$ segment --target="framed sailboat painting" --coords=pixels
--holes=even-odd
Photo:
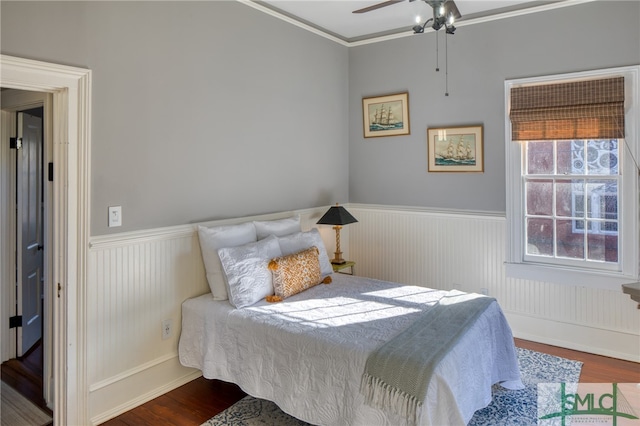
[[[388,136],[406,135],[410,134],[408,96],[408,92],[375,97],[363,98],[363,125],[365,138]]]
[[[483,128],[481,124],[477,126],[441,128],[428,128],[427,133],[428,167],[429,172],[484,172],[483,143]]]

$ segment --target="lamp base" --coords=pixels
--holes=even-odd
[[[336,249],[334,253],[334,257],[331,261],[332,264],[339,265],[346,263],[346,260],[342,258],[342,253],[340,249],[340,231],[342,227],[341,225],[337,225],[332,228],[336,231]]]

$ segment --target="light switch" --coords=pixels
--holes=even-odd
[[[108,227],[118,227],[122,225],[122,207],[120,206],[112,206],[108,208]]]

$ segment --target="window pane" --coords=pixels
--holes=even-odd
[[[618,145],[617,140],[589,140],[587,144],[587,173],[594,175],[614,175],[618,174]]]
[[[528,167],[528,174],[554,174],[553,151],[553,142],[549,141],[538,141],[527,143]]]
[[[558,220],[556,233],[557,235],[557,256],[578,259],[584,259],[584,221],[580,220]]]
[[[553,191],[553,182],[550,180],[531,180],[526,183],[527,205],[527,214],[532,215],[542,215],[551,216],[553,213],[552,209]]]
[[[595,261],[618,262],[618,237],[616,233],[612,235],[601,233],[588,233],[587,237],[588,253],[588,259]],[[596,228],[600,226],[593,222],[593,227]],[[606,229],[606,224],[603,225]]]
[[[602,219],[617,220],[618,216],[618,197],[617,182],[613,181],[604,180],[600,181],[588,181],[586,187],[587,191],[588,205],[588,209],[587,214],[589,218]]]
[[[584,217],[583,199],[584,195],[584,180],[556,180],[556,215],[566,217]]]
[[[557,173],[561,175],[565,175],[574,173],[583,174],[583,162],[581,158],[583,145],[581,141],[557,141]],[[578,171],[576,171],[576,166],[578,166]]]
[[[553,223],[553,219],[527,218],[527,253],[537,255],[553,256],[553,244],[554,238]]]

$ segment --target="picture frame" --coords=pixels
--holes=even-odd
[[[427,133],[428,168],[428,172],[484,172],[483,125],[474,125],[476,126],[428,128]]]
[[[364,137],[367,138],[404,135],[410,135],[410,120],[409,115],[408,92],[402,92],[388,95],[364,98],[362,99],[363,115],[363,123]]]

